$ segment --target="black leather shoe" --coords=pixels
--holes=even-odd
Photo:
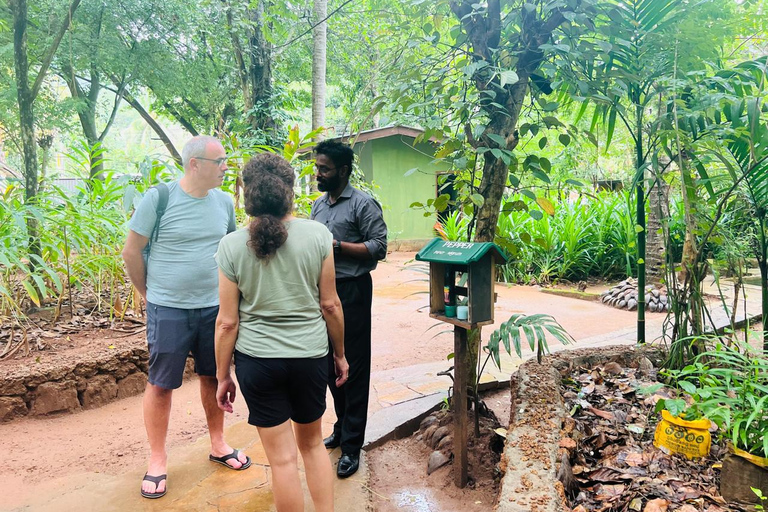
[[[328,437],[323,440],[324,446],[329,449],[333,449],[340,446],[340,435],[334,432]]]
[[[337,474],[339,478],[346,478],[354,474],[358,470],[359,466],[359,455],[347,454],[343,454],[340,458],[338,462],[337,469]]]

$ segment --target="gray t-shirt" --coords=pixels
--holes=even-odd
[[[375,269],[379,260],[383,260],[387,253],[387,228],[383,218],[382,208],[374,198],[348,184],[335,203],[331,204],[327,192],[313,203],[310,218],[325,225],[337,240],[344,242],[364,243],[372,258],[364,261],[341,253],[335,256],[336,279],[358,277]]]
[[[241,296],[239,303],[239,327],[236,348],[239,352],[255,357],[268,358],[315,358],[325,356],[328,351],[327,327],[322,314],[319,300],[319,283],[323,261],[332,252],[332,235],[322,224],[304,219],[296,219],[285,223],[288,233],[288,239],[267,262],[258,259],[247,245],[250,235],[247,227],[223,237],[216,256],[220,269],[232,282],[237,283]]]
[[[236,229],[234,206],[231,198],[219,189],[210,189],[205,197],[196,198],[183,191],[177,180],[168,184],[169,194],[167,208],[160,221],[158,239],[152,241],[147,267],[147,300],[153,304],[184,309],[195,309],[215,306],[219,304],[218,289],[218,272],[214,255],[223,236]],[[155,225],[158,194],[156,189],[150,189],[142,200],[128,224],[130,230],[149,238]]]

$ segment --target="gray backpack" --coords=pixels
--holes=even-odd
[[[143,251],[144,260],[146,268],[153,240],[157,241],[159,231],[160,221],[166,210],[169,196],[169,189],[165,183],[160,183],[154,187],[158,192],[158,201],[156,207],[156,220],[148,242]]]

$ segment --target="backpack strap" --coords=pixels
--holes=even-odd
[[[156,243],[159,232],[160,221],[166,210],[169,196],[169,189],[165,183],[160,183],[154,187],[158,192],[158,201],[156,207],[156,220],[149,240],[154,240]]]

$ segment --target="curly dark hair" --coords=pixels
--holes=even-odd
[[[262,153],[250,159],[243,168],[242,177],[244,185],[245,212],[253,218],[249,226],[250,237],[248,245],[259,259],[268,260],[287,240],[288,232],[280,220],[292,211],[295,176],[293,168],[284,158],[272,153]]]

